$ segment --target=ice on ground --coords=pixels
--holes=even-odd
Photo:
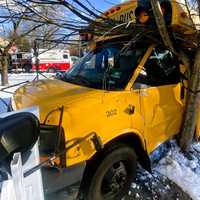
[[[167,177],[175,183],[180,187],[181,187],[184,192],[188,193],[193,200],[200,200],[200,192],[199,194],[200,188],[200,162],[199,153],[196,152],[195,148],[199,150],[200,150],[200,145],[199,143],[192,146],[192,148],[190,152],[183,155],[183,154],[180,149],[175,143],[174,140],[170,149],[166,156],[162,159],[160,161],[156,167],[155,166],[155,170]]]
[[[35,73],[10,73],[12,74],[8,74],[9,84],[10,85],[17,84],[21,82],[27,81],[31,81],[35,79],[36,79],[37,74]],[[39,79],[41,79],[50,78],[54,76],[56,74],[48,73],[41,73],[43,74],[39,74]],[[1,80],[1,75],[0,78]]]
[[[200,153],[200,143],[197,143],[193,145],[193,147],[196,151]]]

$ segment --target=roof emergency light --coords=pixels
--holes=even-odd
[[[136,21],[138,23],[143,24],[147,23],[150,18],[149,14],[148,13],[148,9],[144,7],[139,7],[141,6],[137,7],[135,11]]]
[[[140,24],[146,24],[150,25],[155,24],[153,18],[154,18],[152,9],[150,3],[145,2],[141,0],[138,1],[138,6],[135,10],[135,12],[136,22]],[[171,1],[165,0],[164,1],[160,1],[160,4],[163,16],[167,25],[169,25],[171,23],[172,17],[172,6],[170,2]]]

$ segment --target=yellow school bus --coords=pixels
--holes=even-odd
[[[188,15],[186,6],[178,1],[173,1],[175,0],[169,1],[166,0],[160,1],[161,5],[161,9],[165,9],[166,15],[167,13],[170,17],[171,15],[170,25],[174,30],[181,31],[181,33],[189,34],[193,31],[194,31],[192,27],[192,23]],[[143,3],[140,3],[140,1],[131,0],[132,1],[127,1],[127,2],[109,9],[108,11],[104,13],[104,16],[108,17],[116,21],[123,22],[136,21],[136,17],[135,12],[137,12],[137,10],[141,10],[141,8],[147,9],[151,6],[146,4],[147,1]],[[150,7],[149,10],[151,9]]]
[[[41,133],[40,143],[41,157],[53,154],[60,155],[59,159],[53,163],[57,168],[63,168],[51,174],[55,176],[54,181],[50,183],[51,187],[45,185],[45,192],[49,193],[57,191],[63,187],[70,186],[78,182],[80,183],[79,197],[88,200],[114,200],[121,199],[128,189],[135,175],[137,163],[147,170],[151,170],[149,155],[161,144],[177,135],[180,131],[187,95],[187,68],[183,66],[179,58],[163,46],[146,40],[130,43],[132,37],[131,34],[112,38],[102,39],[96,38],[94,48],[63,76],[61,80],[44,80],[31,82],[18,89],[14,95],[13,108],[18,109],[34,106],[39,106],[40,111]],[[135,10],[138,5],[137,1],[130,1],[112,8],[105,12],[105,16],[121,21],[134,20]],[[183,14],[184,10],[176,2],[171,1],[172,15],[171,24],[172,28],[182,27],[183,33],[187,34],[192,31],[187,15]],[[198,122],[196,133],[198,139],[200,131]]]
[[[114,23],[115,22],[122,23],[127,23],[129,22],[136,23],[136,21],[141,20],[141,24],[145,24],[149,21],[153,14],[150,4],[150,2],[145,0],[129,0],[129,1],[111,8],[101,15],[102,16],[95,21],[100,22],[102,22],[102,18],[106,19],[112,19]],[[197,17],[194,13],[194,11],[190,11],[192,15],[190,19],[188,12],[187,11],[187,7],[179,0],[176,1],[172,0],[171,1],[167,0],[160,0],[161,7],[164,17],[168,23],[167,23],[173,32],[181,33],[181,34],[186,36],[186,37],[190,35],[191,36],[195,31],[193,25],[194,24],[198,25],[198,21]],[[92,37],[91,33],[89,34],[83,32],[81,35],[89,41],[89,40],[93,39],[96,41],[100,39],[101,41],[103,37]],[[149,17],[144,16],[143,11],[146,11],[147,16]],[[106,38],[110,39],[110,37],[104,37],[104,41]],[[193,21],[192,23],[191,19],[192,17]]]

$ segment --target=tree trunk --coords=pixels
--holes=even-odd
[[[189,85],[190,90],[189,90],[184,119],[181,133],[180,134],[179,141],[178,141],[180,146],[183,151],[187,151],[187,150],[192,142],[194,136],[196,124],[197,122],[197,118],[198,110],[200,93],[200,47],[199,47],[196,52],[196,54],[194,64]]]
[[[150,0],[153,11],[154,16],[156,21],[156,26],[157,24],[158,29],[163,41],[164,45],[168,48],[174,53],[176,53],[174,49],[173,44],[169,36],[169,35],[163,16],[161,9],[160,4],[158,0]]]
[[[3,55],[1,58],[1,68],[2,66],[1,75],[1,85],[3,86],[8,85],[8,56],[7,55]]]
[[[174,47],[171,39],[170,38],[165,21],[163,17],[163,15],[161,9],[160,4],[158,0],[150,0],[152,8],[156,23],[157,27],[162,39],[165,46],[176,55],[180,58],[186,67],[189,67],[189,63],[190,63],[188,56],[181,50],[180,50],[177,52]]]

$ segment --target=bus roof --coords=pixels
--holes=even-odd
[[[196,20],[197,19],[193,19],[193,21],[193,23],[190,18],[188,15],[186,6],[182,3],[181,4],[181,0],[173,1],[175,0],[160,0],[160,2],[168,2],[171,6],[172,17],[171,18],[171,26],[175,32],[180,32],[183,34],[193,34],[195,30],[194,29],[193,24],[194,21],[195,24]],[[121,23],[127,22],[127,23],[131,21],[134,23],[136,21],[135,12],[136,8],[141,5],[140,4],[138,0],[130,0],[123,3],[122,3],[112,7],[106,11],[104,12],[102,16],[109,18],[115,21],[117,21]],[[98,19],[96,20],[100,20],[102,19]]]
[[[129,22],[127,21],[134,20],[135,18],[135,10],[138,4],[138,1],[136,0],[129,0],[129,1],[122,3],[112,7],[106,11],[104,12],[103,16],[105,16],[112,19],[116,21],[125,22]]]

